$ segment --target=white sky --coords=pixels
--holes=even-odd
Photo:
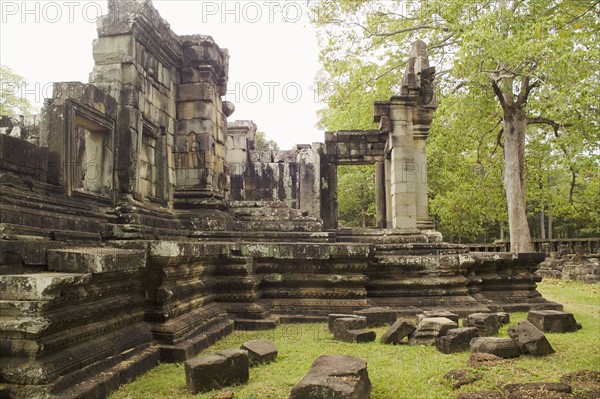
[[[220,47],[229,49],[230,59],[228,94],[225,99],[234,103],[237,110],[228,120],[253,119],[260,130],[266,132],[267,138],[276,140],[282,149],[288,149],[294,144],[323,141],[323,132],[316,130],[316,110],[323,107],[315,93],[313,82],[319,68],[317,42],[314,28],[308,23],[307,0],[233,0],[221,1],[183,0],[153,0],[154,5],[176,34],[210,34]],[[107,1],[68,1],[0,0],[0,62],[28,80],[28,86],[22,89],[22,95],[41,106],[43,98],[51,96],[51,81],[87,81],[93,67],[92,42],[97,36],[95,21],[98,15],[107,13]]]

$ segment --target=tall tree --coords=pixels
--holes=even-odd
[[[338,0],[318,3],[314,10],[314,22],[321,27],[322,63],[325,74],[339,94],[330,97],[329,109],[323,112],[322,119],[326,126],[335,125],[337,113],[352,107],[350,101],[366,91],[371,95],[384,81],[392,90],[397,89],[410,43],[418,38],[428,41],[431,54],[439,69],[438,80],[443,101],[458,101],[464,93],[484,100],[486,113],[477,123],[484,133],[497,123],[495,143],[502,151],[487,149],[490,154],[503,153],[503,178],[512,251],[525,252],[533,250],[527,216],[525,197],[527,188],[525,183],[527,138],[534,125],[544,126],[554,137],[555,150],[561,151],[569,166],[575,183],[578,172],[574,159],[581,154],[592,156],[599,140],[600,121],[597,102],[600,78],[600,42],[597,37],[600,26],[600,2],[589,0],[496,0],[475,2],[470,0],[431,0],[420,2],[361,0]],[[472,112],[482,113],[471,107]]]

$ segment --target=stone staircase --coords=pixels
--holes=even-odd
[[[234,217],[234,230],[238,231],[251,232],[322,232],[322,222],[318,218],[308,215],[308,213],[299,209],[290,208],[286,203],[278,202],[234,201],[230,203],[229,213]]]
[[[82,397],[105,396],[121,384],[154,367],[159,362],[159,349],[153,342],[152,334],[147,324],[143,322],[144,302],[141,276],[146,262],[145,251],[100,247],[80,247],[78,248],[50,250],[48,254],[48,272],[5,275],[0,276],[0,348],[0,380],[5,383],[10,396],[16,398],[44,397],[50,395],[65,397]],[[85,384],[79,384],[83,378],[89,381]]]

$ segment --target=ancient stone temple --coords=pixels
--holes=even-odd
[[[374,105],[374,120],[380,124],[379,130],[326,132],[324,144],[299,145],[294,150],[261,152],[254,149],[255,124],[249,121],[228,121],[235,107],[222,99],[227,89],[229,54],[206,35],[177,36],[148,1],[114,0],[98,26],[98,38],[93,45],[94,66],[89,83],[58,83],[44,106],[39,136],[32,141],[0,133],[0,397],[29,398],[58,397],[102,397],[159,362],[183,362],[234,329],[271,328],[279,323],[322,320],[330,312],[348,312],[377,305],[408,313],[441,308],[459,313],[494,310],[558,309],[560,305],[544,300],[537,291],[533,274],[543,257],[537,254],[471,253],[465,246],[443,243],[428,217],[425,143],[435,107],[433,67],[429,67],[425,43],[414,43],[400,94]],[[377,230],[337,229],[337,165],[374,164],[377,182]]]

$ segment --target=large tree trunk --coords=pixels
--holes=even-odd
[[[527,119],[523,110],[511,108],[505,110],[503,123],[504,135],[504,182],[507,200],[508,210],[508,216],[511,250],[514,252],[533,252],[533,247],[526,214],[524,182],[524,172],[525,162],[524,158],[525,136],[527,124]]]

